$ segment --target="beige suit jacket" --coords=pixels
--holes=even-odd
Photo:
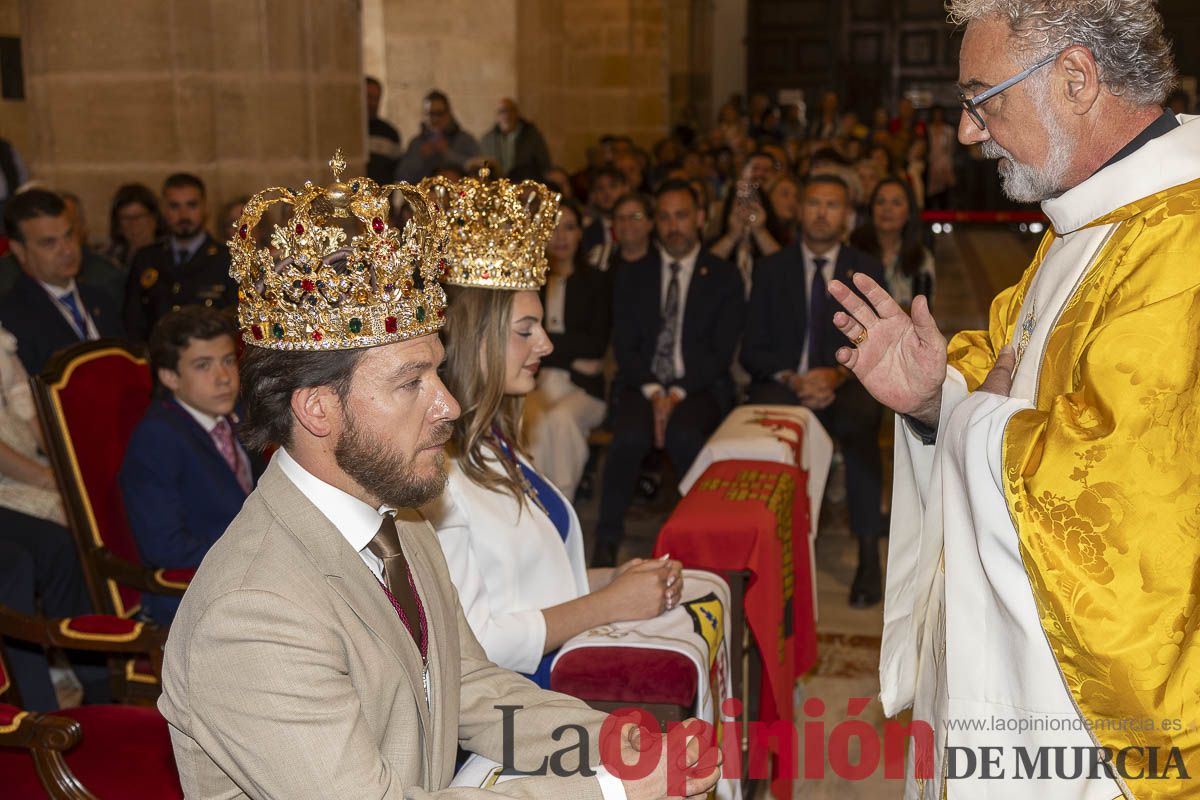
[[[432,528],[418,518],[397,524],[428,619],[432,703],[426,704],[419,651],[372,573],[333,524],[291,482],[273,462],[238,516],[204,560],[175,618],[166,648],[160,709],[167,719],[185,794],[194,800],[244,798],[483,798],[498,793],[514,797],[602,799],[597,777],[535,777],[509,781],[490,791],[445,788],[452,778],[458,740],[468,750],[502,762],[502,715],[496,705],[515,705],[515,766],[527,771],[537,768],[548,755],[578,741],[574,733],[552,742],[550,733],[564,724],[582,725],[589,731],[591,768],[599,767],[596,755],[602,716],[573,698],[540,690],[530,682],[489,662],[465,621]]]

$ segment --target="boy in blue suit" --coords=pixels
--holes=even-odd
[[[205,306],[188,306],[163,316],[150,335],[150,357],[165,394],[153,402],[131,437],[120,474],[120,482],[131,528],[145,563],[160,568],[198,567],[208,550],[240,510],[254,483],[251,461],[237,439],[237,424],[233,413],[238,397],[239,383],[237,367],[235,324],[226,314]],[[170,624],[180,600],[157,595],[144,596],[144,611],[155,623]]]

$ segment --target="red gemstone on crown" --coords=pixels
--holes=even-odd
[[[251,332],[253,336],[256,340],[263,340],[263,331],[259,325],[251,325]]]
[[[313,281],[307,279],[302,281],[302,289],[306,292],[311,292],[315,290],[315,285]]]
[[[397,318],[393,316],[388,316],[385,321],[385,329],[387,333],[396,333],[398,329],[398,325]]]
[[[383,221],[379,217],[375,217],[372,221],[372,228],[375,233],[379,234],[383,232],[384,225]]]
[[[484,280],[489,280],[490,278],[490,273],[487,271],[485,271],[481,273],[481,278]]]
[[[242,225],[239,230],[239,238],[246,239],[248,235],[248,225]]]
[[[445,315],[445,310],[442,308],[438,308],[436,314],[439,319],[444,319]]]
[[[313,332],[312,337],[314,341],[321,341],[323,337],[323,333],[319,330]]]
[[[304,226],[298,222],[295,226],[295,231],[297,235],[304,234]]]

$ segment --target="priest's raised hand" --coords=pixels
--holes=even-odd
[[[936,429],[941,401],[941,392],[947,369],[947,344],[930,312],[925,297],[919,296],[913,301],[911,318],[879,284],[863,273],[856,273],[852,281],[865,300],[840,281],[832,281],[829,285],[830,294],[846,309],[834,314],[833,323],[856,346],[840,348],[836,354],[838,362],[850,369],[874,398],[898,414],[910,416]]]

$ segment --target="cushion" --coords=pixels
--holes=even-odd
[[[75,638],[94,641],[130,641],[137,638],[144,626],[141,622],[111,615],[93,614],[64,619],[60,624],[61,633]]]
[[[124,800],[170,800],[183,797],[173,757],[166,720],[153,707],[113,706],[84,706],[54,713],[78,720],[84,732],[79,745],[65,755],[68,767],[91,793],[102,799],[117,798]],[[32,758],[28,751],[12,748],[0,748],[0,773],[3,777],[3,796],[15,798],[39,798],[46,797],[34,769]]]
[[[551,675],[550,689],[588,701],[605,701],[635,704],[664,704],[690,707],[694,706],[697,690],[696,666],[686,657],[676,652],[630,647],[605,647],[601,648],[582,648],[568,652],[558,659]]]

